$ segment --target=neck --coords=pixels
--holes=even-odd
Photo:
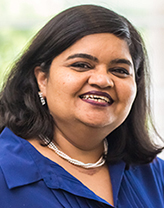
[[[106,135],[99,135],[94,133],[90,131],[84,131],[80,132],[79,129],[77,133],[75,129],[74,130],[72,133],[70,130],[70,128],[67,132],[65,128],[64,130],[66,131],[61,131],[56,125],[54,137],[54,142],[58,148],[60,150],[69,156],[84,163],[95,163],[101,156],[104,150],[104,146],[103,143],[105,136]]]
[[[96,163],[84,163],[81,161],[79,161],[75,159],[70,157],[66,154],[57,148],[57,146],[51,141],[48,145],[49,148],[51,149],[59,156],[70,163],[76,166],[82,167],[87,169],[100,167],[103,166],[106,160],[105,158],[107,154],[108,148],[108,144],[106,139],[105,138],[103,142],[104,144],[104,149],[103,153],[99,159]],[[49,141],[48,138],[47,138],[40,136],[40,137],[45,143],[46,145]]]

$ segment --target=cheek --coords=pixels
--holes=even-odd
[[[126,107],[131,107],[131,106],[133,103],[135,99],[137,90],[136,85],[136,83],[134,81],[127,84],[125,84],[119,87],[121,88],[119,89],[121,93],[120,94],[120,98],[122,101],[122,102],[126,103],[124,104],[128,106]]]
[[[127,96],[128,100],[127,98],[128,101],[127,101],[131,109],[132,104],[133,105],[136,95],[137,91],[136,84],[135,85],[131,87],[129,91],[127,91]]]
[[[48,90],[52,92],[51,93],[55,95],[57,94],[61,94],[62,91],[63,93],[69,89],[70,85],[71,81],[72,83],[70,75],[61,73],[56,73],[58,74],[54,74],[48,82],[47,89],[50,89]]]
[[[54,100],[58,99],[58,102],[62,100],[63,101],[67,99],[69,99],[73,96],[74,96],[80,91],[83,86],[85,82],[84,77],[78,75],[78,76],[73,73],[58,73],[51,76],[51,80],[50,78],[47,85],[47,96],[52,97],[50,98]]]
[[[65,96],[73,95],[77,94],[83,87],[85,85],[87,78],[84,76],[78,74],[72,73],[69,73],[65,74],[63,76],[59,76],[57,80],[57,86],[56,88],[60,89],[61,92],[65,94],[67,95]]]

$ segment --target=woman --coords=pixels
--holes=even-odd
[[[43,27],[33,40],[29,47],[13,68],[2,90],[0,98],[0,126],[1,132],[0,143],[1,147],[0,154],[0,180],[1,188],[0,207],[6,208],[11,207],[36,207],[67,207],[93,207],[127,207],[150,207],[164,207],[164,162],[155,156],[163,150],[153,144],[149,135],[147,121],[150,120],[147,95],[146,85],[148,72],[146,66],[146,58],[144,45],[140,36],[134,27],[123,17],[105,8],[91,5],[84,5],[71,8],[59,14]]]

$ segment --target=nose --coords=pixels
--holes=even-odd
[[[103,88],[112,87],[114,86],[114,82],[111,76],[112,76],[112,75],[108,73],[106,69],[100,69],[96,70],[96,68],[94,72],[93,70],[92,73],[90,77],[89,78],[88,83],[93,86],[98,86],[96,87]]]

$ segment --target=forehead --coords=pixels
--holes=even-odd
[[[63,57],[65,56],[69,56],[75,53],[85,53],[93,55],[93,56],[102,58],[103,57],[109,57],[113,56],[113,58],[117,58],[119,57],[123,58],[127,58],[131,60],[131,56],[130,54],[128,45],[126,41],[119,38],[112,34],[108,33],[101,33],[99,34],[94,34],[88,35],[82,38],[76,42],[71,46],[61,53],[59,56],[62,55]]]

